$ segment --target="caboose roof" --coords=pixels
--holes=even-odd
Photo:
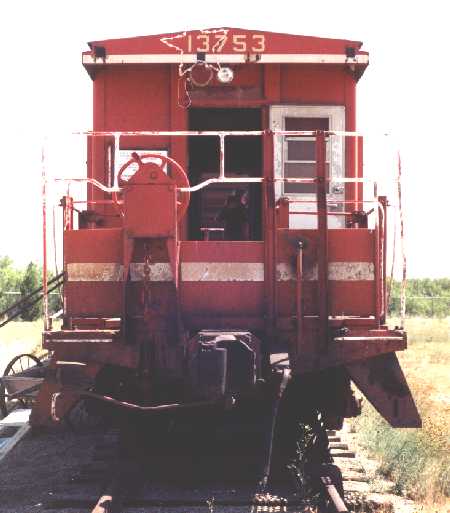
[[[83,64],[90,73],[98,66],[108,64],[194,63],[200,60],[216,63],[243,63],[248,62],[263,63],[334,64],[349,64],[353,66],[359,79],[368,63],[368,53],[360,50],[363,43],[356,41],[296,35],[253,30],[222,27],[173,33],[89,42],[90,51],[83,52]]]

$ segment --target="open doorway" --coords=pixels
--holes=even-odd
[[[236,196],[242,199],[248,221],[245,240],[262,240],[262,191],[261,184],[243,184],[214,184],[192,194],[189,210],[189,240],[213,239],[218,240],[235,240],[233,236],[226,237],[222,212],[228,201]],[[205,131],[212,130],[261,130],[261,110],[256,108],[191,108],[189,112],[189,129]],[[227,177],[262,177],[262,138],[258,136],[230,136],[225,139],[225,173]],[[220,162],[220,146],[219,137],[191,136],[188,143],[189,161],[188,169],[190,183],[193,185],[219,176]]]

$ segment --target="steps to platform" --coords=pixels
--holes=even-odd
[[[15,410],[6,417],[0,421],[0,461],[6,456],[23,437],[27,434],[30,429],[30,426],[28,420],[32,409],[24,409],[20,410]]]

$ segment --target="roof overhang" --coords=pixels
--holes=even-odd
[[[344,55],[334,54],[222,54],[207,54],[203,60],[209,63],[259,63],[263,64],[272,63],[327,64],[348,64],[367,65],[369,61],[368,55],[360,55],[350,58]],[[103,58],[98,58],[91,54],[83,54],[83,65],[88,66],[93,65],[116,64],[141,64],[172,63],[189,64],[198,62],[198,54],[192,54],[175,55],[161,54],[127,54],[107,55]]]
[[[208,63],[225,64],[257,63],[262,64],[284,63],[289,64],[305,64],[348,65],[358,79],[362,74],[369,61],[368,53],[360,50],[362,43],[357,41],[304,36],[231,28],[218,28],[149,36],[100,41],[88,43],[92,51],[83,52],[83,64],[92,76],[96,69],[105,65],[154,64],[193,64],[200,60]]]

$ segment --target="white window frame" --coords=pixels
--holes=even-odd
[[[345,107],[333,105],[276,105],[270,107],[270,126],[272,131],[285,130],[285,120],[290,117],[307,118],[329,118],[329,131],[345,131]],[[345,178],[345,138],[340,136],[331,136],[327,144],[327,161],[330,165],[330,185],[327,197],[330,202],[334,200],[345,201],[345,188],[342,182],[333,182],[333,178]],[[287,154],[286,136],[274,136],[274,178],[284,178],[284,166]],[[283,196],[299,199],[310,200],[314,199],[315,193],[284,193],[284,182],[278,181],[275,185],[275,194],[276,200]],[[303,211],[307,210],[316,211],[316,204],[301,204],[295,208]],[[305,227],[312,227],[316,224],[316,220],[312,220],[313,216],[305,216],[306,220]],[[335,216],[335,220],[331,220],[331,225],[341,226],[343,222],[343,216]],[[343,203],[337,203],[340,211]],[[293,215],[296,220],[303,216]],[[294,222],[292,227],[304,227],[296,226],[298,222]]]

